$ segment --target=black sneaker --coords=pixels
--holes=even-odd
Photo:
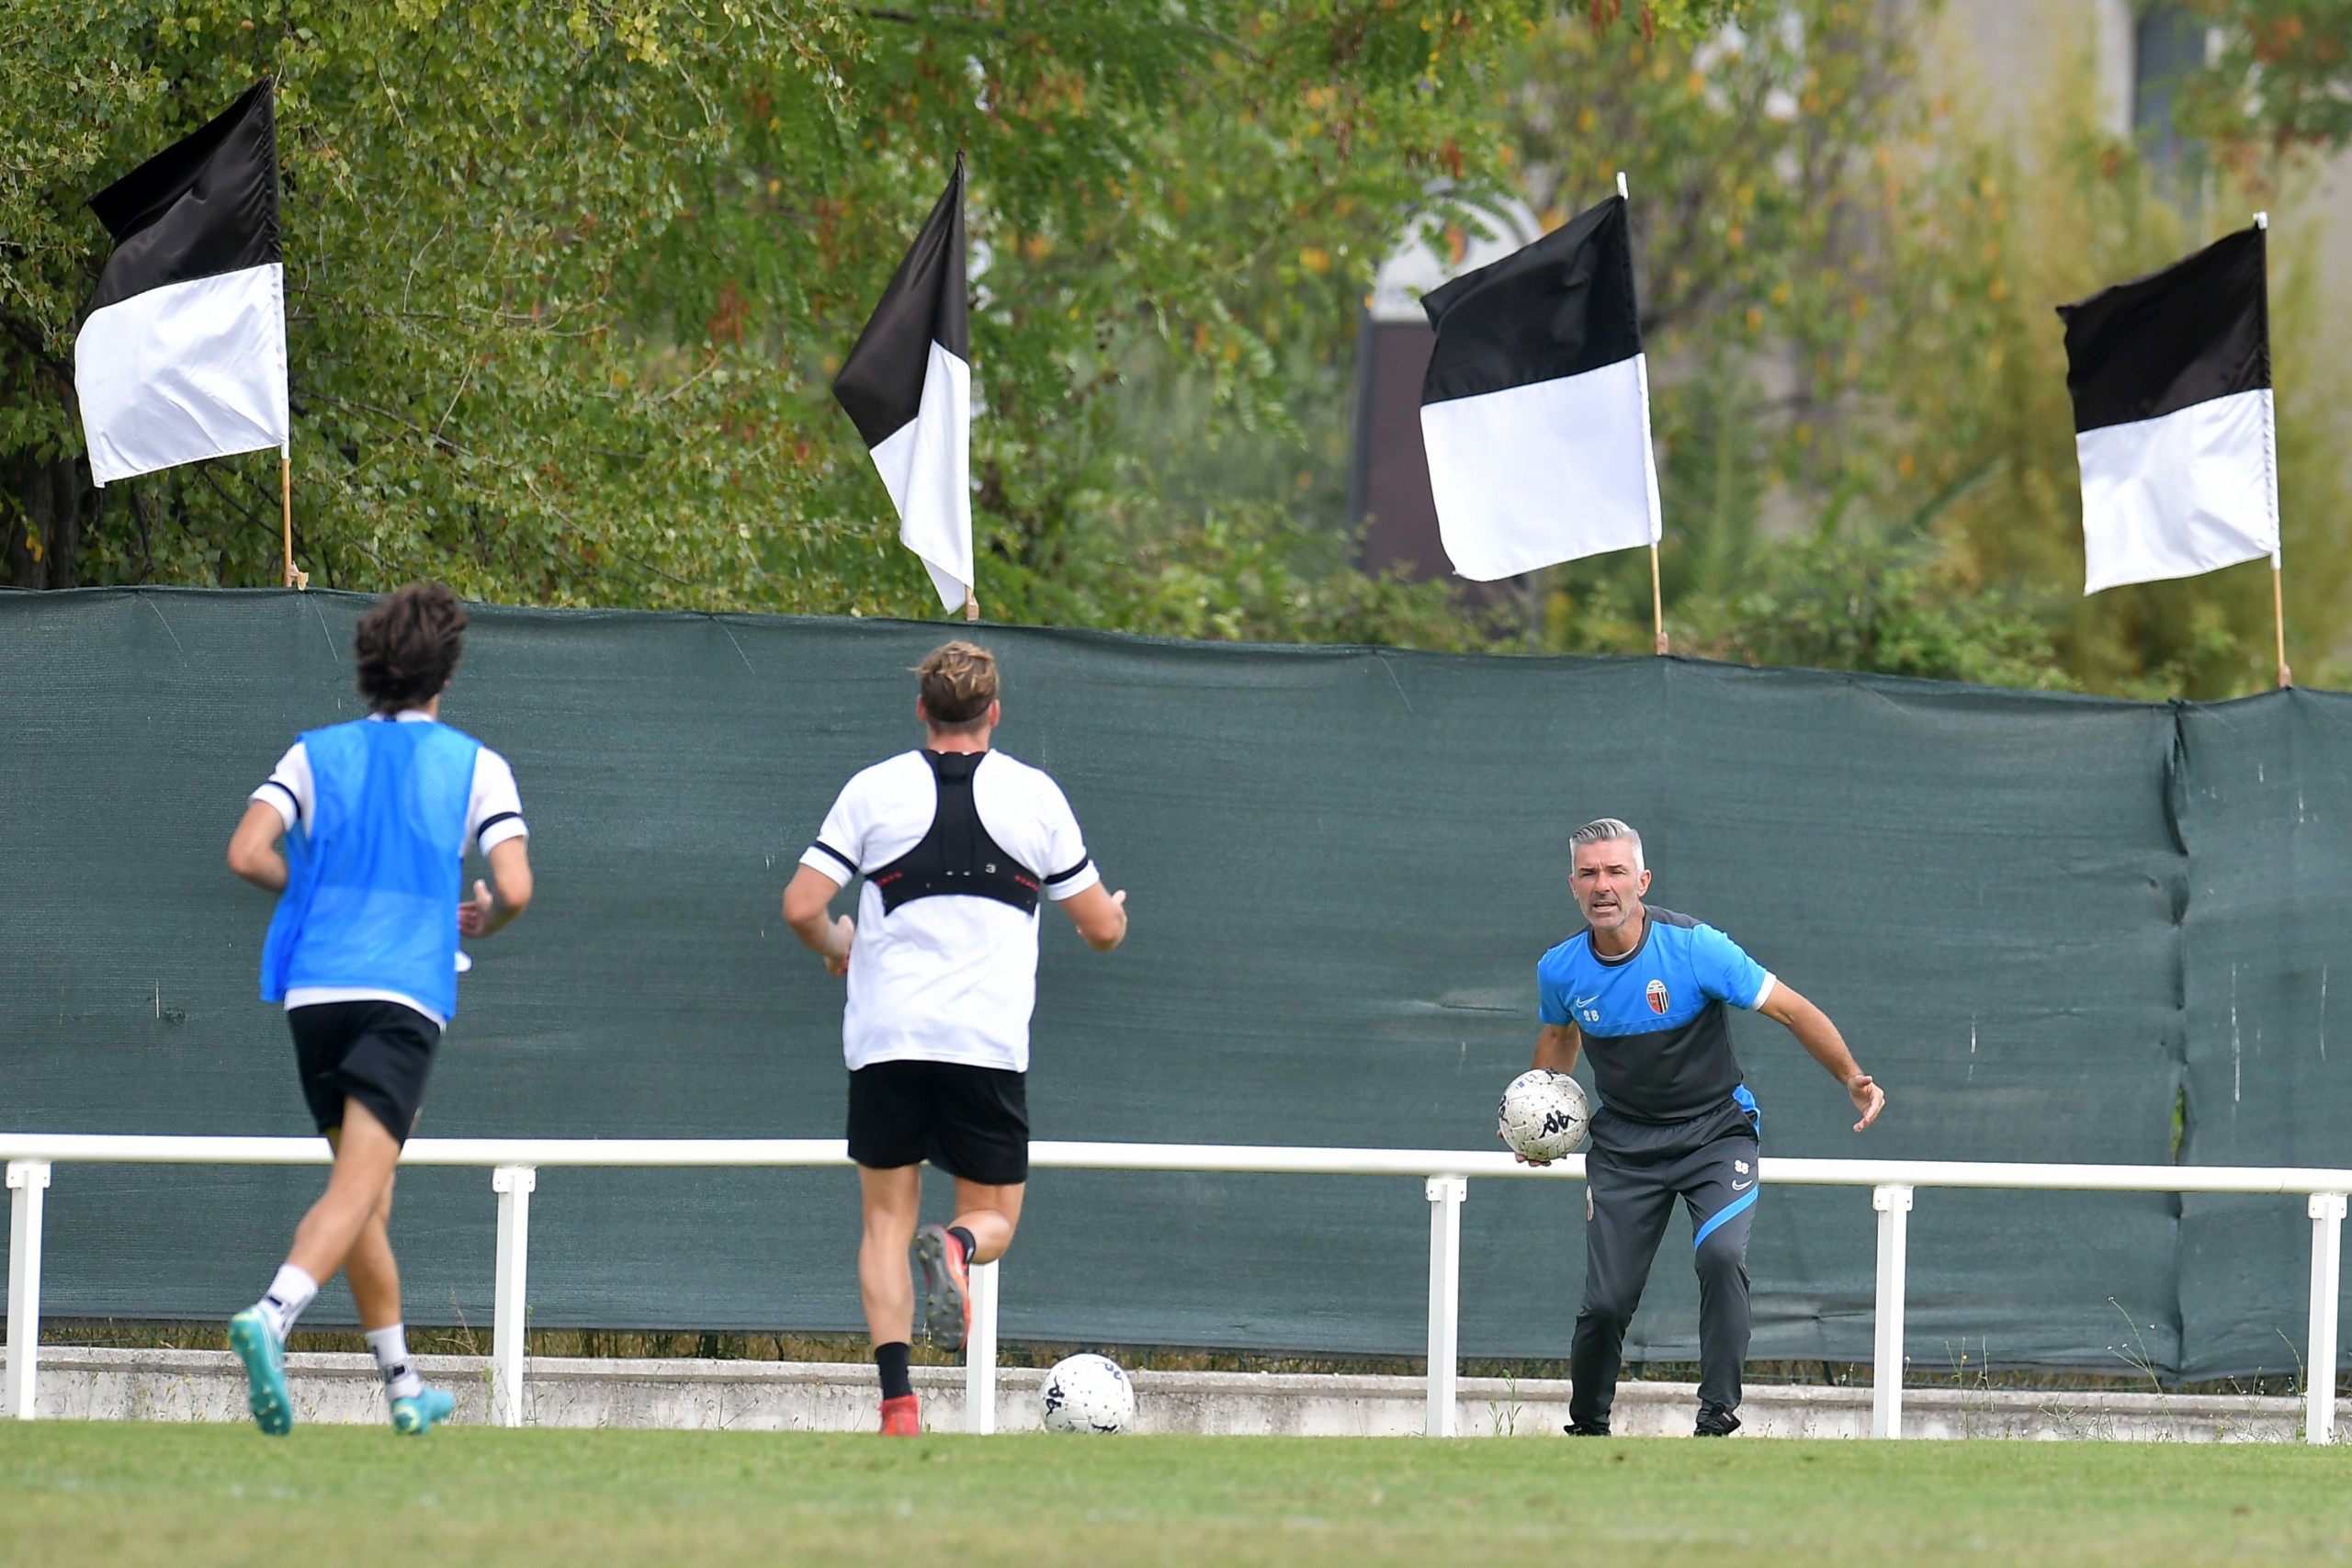
[[[1694,1436],[1701,1438],[1721,1438],[1729,1437],[1739,1429],[1742,1424],[1731,1408],[1710,1404],[1702,1404],[1695,1426]]]
[[[1595,1437],[1605,1438],[1611,1434],[1608,1426],[1593,1427],[1572,1421],[1562,1427],[1566,1436],[1591,1438]]]

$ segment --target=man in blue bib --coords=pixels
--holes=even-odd
[[[1831,1021],[1712,926],[1641,902],[1651,883],[1637,832],[1620,819],[1600,818],[1572,834],[1572,887],[1589,929],[1544,954],[1537,969],[1542,1021],[1533,1066],[1566,1073],[1589,1051],[1598,1092],[1587,1159],[1587,1275],[1571,1351],[1571,1435],[1607,1434],[1624,1339],[1677,1197],[1690,1213],[1701,1296],[1701,1377],[1696,1436],[1720,1438],[1735,1431],[1750,1325],[1745,1250],[1757,1195],[1759,1114],[1732,1051],[1725,1006],[1758,1011],[1788,1027],[1802,1046],[1847,1088],[1865,1129],[1881,1114],[1886,1097],[1858,1066]]]
[[[393,1425],[401,1433],[424,1433],[453,1410],[451,1394],[423,1383],[406,1350],[398,1271],[387,1233],[396,1162],[415,1122],[441,1033],[456,1009],[459,936],[487,937],[522,911],[533,892],[518,792],[504,759],[437,719],[439,700],[458,664],[467,617],[447,586],[424,581],[401,588],[368,611],[356,628],[355,663],[368,717],[304,734],[255,792],[229,847],[229,866],[243,878],[281,896],[262,953],[262,999],[286,1005],[303,1090],[316,1124],[336,1150],[327,1191],[300,1224],[291,1250],[262,1301],[231,1319],[230,1342],[249,1371],[249,1405],[263,1432],[282,1436],[293,1423],[284,1373],[284,1345],[297,1317],[338,1269],[345,1273],[384,1381]],[[462,901],[463,858],[469,844],[481,849],[491,876]]]

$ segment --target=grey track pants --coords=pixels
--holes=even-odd
[[[1751,1130],[1716,1136],[1694,1149],[1647,1154],[1611,1153],[1595,1145],[1587,1156],[1586,1282],[1573,1338],[1571,1417],[1578,1427],[1605,1431],[1613,1404],[1625,1332],[1637,1307],[1675,1200],[1680,1198],[1690,1214],[1695,1235],[1694,1264],[1700,1283],[1701,1403],[1729,1409],[1741,1403],[1741,1372],[1749,1339],[1749,1283],[1745,1257],[1757,1194],[1758,1141]]]

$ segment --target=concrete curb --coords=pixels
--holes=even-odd
[[[858,1364],[534,1357],[526,1367],[526,1419],[535,1427],[868,1432],[878,1423],[878,1393],[871,1369]],[[1905,1431],[1910,1438],[2291,1442],[2301,1438],[2301,1402],[2296,1398],[2066,1391],[1913,1389],[1905,1393]],[[1424,1427],[1426,1392],[1419,1378],[1261,1373],[1136,1371],[1137,1432],[1364,1437],[1419,1436]],[[243,1371],[229,1352],[42,1347],[38,1412],[42,1418],[236,1422],[245,1420]],[[1745,1437],[1866,1438],[1871,1427],[1870,1389],[1764,1384],[1747,1390]],[[372,1425],[385,1421],[379,1375],[367,1355],[290,1354],[289,1377],[299,1422]],[[1462,1379],[1459,1412],[1464,1436],[1557,1436],[1568,1416],[1565,1380]],[[1613,1425],[1624,1436],[1687,1436],[1696,1412],[1694,1384],[1630,1382],[1621,1385]],[[484,1357],[419,1356],[424,1376],[458,1393],[458,1424],[481,1424],[488,1417],[489,1362]],[[957,1369],[915,1368],[927,1427],[955,1433],[963,1429],[963,1373]],[[1036,1430],[1040,1370],[999,1370],[998,1429]],[[2352,1402],[2339,1402],[2339,1429],[2352,1430]]]

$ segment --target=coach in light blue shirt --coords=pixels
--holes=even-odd
[[[1830,1019],[1762,967],[1721,931],[1641,901],[1651,882],[1637,832],[1620,819],[1600,818],[1572,834],[1572,887],[1589,928],[1544,954],[1538,969],[1542,1028],[1533,1066],[1566,1073],[1589,1051],[1598,1094],[1587,1165],[1587,1276],[1572,1348],[1571,1435],[1607,1435],[1625,1333],[1677,1197],[1690,1212],[1701,1296],[1701,1377],[1696,1436],[1727,1436],[1736,1430],[1749,1326],[1746,1245],[1756,1201],[1760,1115],[1731,1048],[1725,1007],[1759,1011],[1788,1027],[1803,1047],[1848,1089],[1864,1130],[1881,1114],[1886,1097],[1859,1067]]]

